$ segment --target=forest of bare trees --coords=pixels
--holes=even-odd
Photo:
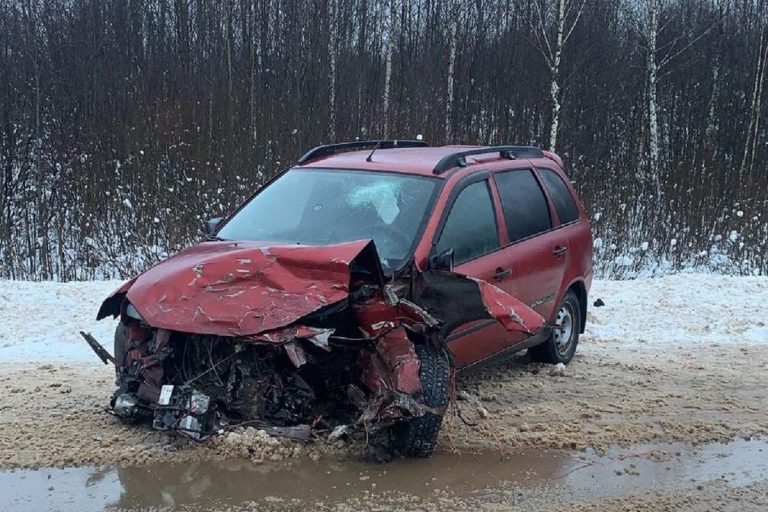
[[[226,212],[310,147],[323,142],[364,138],[423,136],[429,143],[519,143],[553,147],[561,154],[594,222],[599,272],[606,276],[624,277],[683,268],[704,268],[737,273],[768,272],[768,92],[768,1],[749,0],[0,0],[0,279],[86,279],[126,275],[200,237],[201,220]]]

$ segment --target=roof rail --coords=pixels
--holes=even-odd
[[[541,149],[533,146],[514,146],[506,145],[504,146],[493,146],[464,150],[449,154],[443,157],[435,166],[433,170],[433,174],[440,174],[454,167],[465,167],[467,164],[466,157],[478,155],[498,152],[500,157],[509,159],[524,158],[542,158],[544,155]]]
[[[417,140],[363,140],[361,141],[346,142],[336,144],[320,145],[310,150],[298,159],[297,164],[301,165],[312,159],[332,155],[344,150],[353,149],[360,149],[368,147],[381,149],[426,147],[430,146],[426,142]]]

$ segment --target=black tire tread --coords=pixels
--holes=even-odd
[[[443,349],[428,342],[415,345],[416,352],[421,362],[420,375],[422,386],[424,403],[428,406],[434,408],[443,408],[448,406],[450,379],[450,366],[446,355]],[[398,452],[402,455],[409,457],[430,457],[436,447],[443,416],[428,412],[424,416],[413,418],[398,426],[395,432]]]
[[[122,367],[125,356],[127,331],[127,327],[123,322],[119,322],[116,328],[114,339],[114,350],[113,354],[117,363],[116,367]]]

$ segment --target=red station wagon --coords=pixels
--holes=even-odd
[[[246,423],[264,428],[269,434],[305,439],[314,434],[345,435],[381,433],[379,441],[403,455],[428,456],[434,448],[456,370],[464,370],[527,348],[537,361],[566,364],[572,359],[585,324],[588,293],[592,277],[592,242],[590,225],[556,154],[527,146],[430,146],[420,141],[381,140],[318,146],[266,185],[227,219],[208,221],[207,239],[131,279],[104,302],[97,317],[120,316],[113,357],[87,333],[83,335],[101,358],[116,365],[118,386],[111,403],[114,414],[129,422],[149,421],[154,427],[201,439]]]

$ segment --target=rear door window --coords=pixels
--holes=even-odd
[[[548,203],[544,194],[531,170],[515,170],[497,173],[495,177],[501,201],[510,242],[527,238],[553,228]]]
[[[483,180],[469,185],[460,192],[452,206],[440,235],[437,245],[437,253],[453,248],[455,261],[458,264],[492,251],[499,247],[498,230],[487,180]]]
[[[548,169],[539,169],[539,173],[553,203],[557,212],[561,224],[569,223],[578,220],[579,216],[578,208],[574,199],[569,189],[559,174],[552,170]]]

